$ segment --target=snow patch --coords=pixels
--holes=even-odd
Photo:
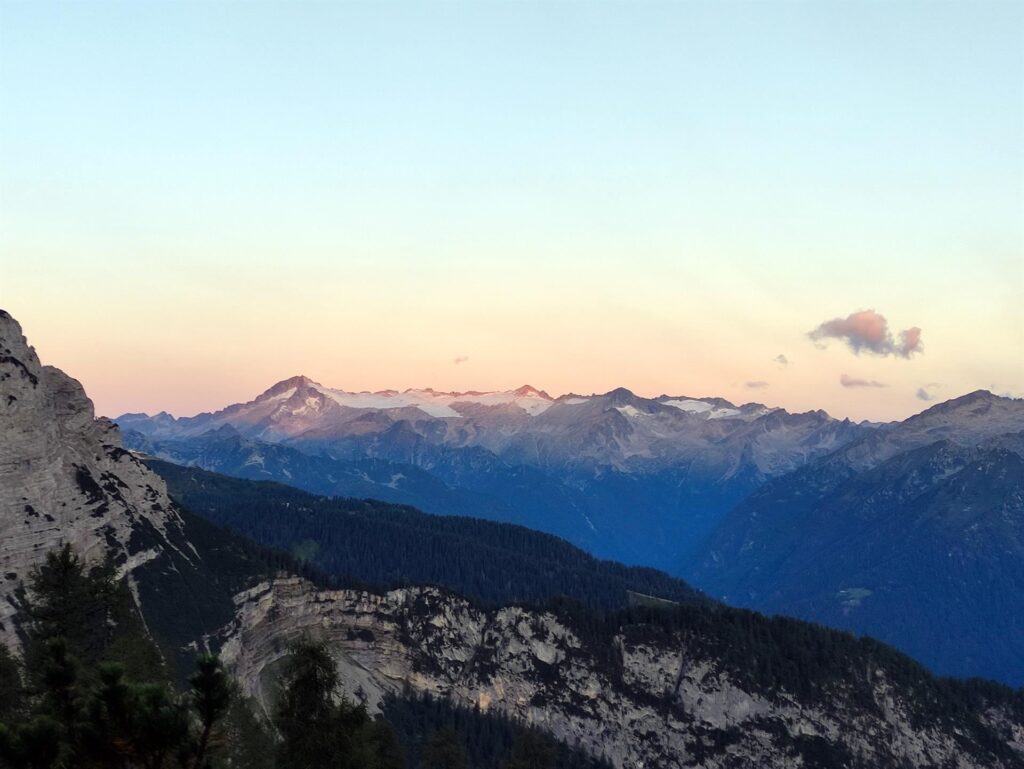
[[[351,408],[381,410],[409,407],[415,407],[436,418],[462,418],[461,414],[451,406],[458,403],[471,403],[489,406],[514,404],[532,416],[538,415],[551,406],[553,401],[548,397],[533,390],[505,391],[496,392],[444,393],[431,390],[416,390],[349,393],[345,391],[322,388],[322,392],[340,405]]]
[[[243,466],[252,466],[257,465],[261,467],[265,466],[264,458],[259,451],[253,451],[247,458]]]
[[[717,407],[713,404],[698,400],[690,399],[675,399],[663,401],[664,405],[671,406],[686,412],[705,415],[707,419],[730,418],[742,415],[739,409],[731,408]]]
[[[624,414],[627,416],[635,418],[640,417],[646,414],[637,409],[633,406],[628,404],[623,406],[615,407],[619,412]]]
[[[714,407],[712,404],[697,400],[685,399],[687,400],[667,400],[662,402],[666,405],[671,406],[681,410],[693,413],[705,413],[711,411]]]
[[[415,407],[420,409],[431,416],[439,418],[460,417],[460,415],[446,403],[435,399],[416,391],[408,391],[403,393],[389,392],[372,393],[368,392],[352,393],[324,388],[322,392],[338,404],[349,408],[379,410]]]

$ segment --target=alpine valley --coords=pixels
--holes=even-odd
[[[190,419],[133,416],[118,419],[131,441],[110,420],[98,419],[79,382],[40,362],[13,318],[0,311],[0,596],[3,642],[18,655],[24,647],[29,579],[55,548],[68,544],[90,564],[110,559],[145,629],[177,672],[197,651],[212,650],[260,709],[271,709],[277,675],[297,639],[315,634],[326,643],[344,693],[395,724],[412,703],[434,701],[472,718],[533,726],[561,746],[565,766],[659,767],[1024,767],[1024,694],[997,683],[937,678],[922,665],[875,639],[717,603],[669,574],[599,560],[575,546],[650,564],[717,563],[730,555],[736,536],[763,541],[757,527],[787,488],[804,478],[816,501],[839,493],[836,511],[864,521],[849,537],[903,513],[899,493],[928,507],[907,527],[942,533],[958,527],[1011,548],[1020,524],[1020,404],[980,394],[896,426],[877,428],[837,421],[820,412],[801,414],[687,398],[642,399],[622,390],[599,396],[551,398],[532,389],[499,394],[344,394],[298,378],[281,383],[251,403]],[[775,570],[771,599],[787,585],[801,553],[770,540],[762,562]],[[823,503],[805,501],[800,535],[835,549],[837,541],[816,533]],[[430,513],[471,513],[491,521],[427,514],[403,505],[422,500]],[[727,589],[757,592],[708,566]],[[174,466],[125,448],[125,444],[193,467]],[[836,555],[827,573],[843,576],[846,560]],[[891,461],[910,462],[901,486]],[[377,497],[378,502],[333,498],[347,494]],[[510,522],[564,535],[570,542]],[[955,500],[973,500],[967,514]]]
[[[564,538],[595,556],[664,570],[729,603],[795,616],[871,635],[909,652],[939,674],[986,677],[1024,685],[1024,401],[980,391],[938,405],[897,424],[851,423],[818,411],[796,414],[754,403],[738,406],[721,399],[663,395],[649,400],[621,388],[604,394],[551,396],[528,385],[508,392],[441,393],[430,389],[355,393],[332,389],[300,376],[279,382],[252,401],[194,417],[126,414],[118,418],[129,447],[167,460],[241,478],[275,480],[319,495],[363,497],[410,505],[427,512],[514,523]]]
[[[862,436],[869,428],[833,419],[822,411],[794,414],[752,403],[737,407],[724,400],[664,396],[648,400],[621,388],[602,395],[553,397],[529,386],[506,392],[439,393],[429,389],[359,393],[330,389],[299,375],[276,384],[249,403],[233,405],[215,413],[177,419],[169,415],[124,414],[115,420],[125,432],[127,445],[167,459],[245,478],[278,480],[320,494],[368,497],[414,505],[427,512],[468,515],[515,523],[559,535],[599,556],[676,571],[729,509],[769,479],[781,476]]]

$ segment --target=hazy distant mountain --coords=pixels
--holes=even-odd
[[[313,492],[365,496],[412,504],[430,512],[467,514],[516,523],[557,534],[601,556],[673,570],[727,510],[769,478],[786,473],[861,436],[871,428],[833,419],[820,410],[797,415],[758,404],[734,405],[722,399],[664,396],[648,400],[621,388],[601,395],[553,397],[529,386],[506,392],[441,393],[430,389],[353,393],[327,388],[302,376],[279,382],[251,402],[188,418],[126,414],[116,420],[131,435],[129,444],[168,459],[243,477],[279,480]]]
[[[697,585],[724,599],[766,611],[783,612],[877,636],[911,653],[945,674],[989,676],[1024,685],[1024,400],[1003,398],[981,391],[936,406],[901,423],[867,435],[789,475],[771,481],[732,511],[715,531],[690,576]]]

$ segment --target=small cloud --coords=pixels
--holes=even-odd
[[[787,357],[783,354],[779,354],[772,360],[781,366],[785,367],[789,365],[789,361]]]
[[[918,388],[916,392],[916,396],[919,400],[926,401],[930,401],[934,400],[936,396],[932,391],[933,390],[941,388],[942,384],[938,382],[929,382]]]
[[[884,383],[874,380],[870,380],[859,378],[851,377],[846,374],[841,374],[839,382],[842,386],[848,388],[883,388],[888,386]]]
[[[901,357],[909,358],[915,353],[923,351],[921,340],[921,329],[918,327],[912,327],[899,332],[899,342],[895,349],[895,354]]]
[[[458,356],[452,360],[455,365],[458,365],[469,361],[469,356]]]
[[[844,341],[856,355],[864,351],[875,355],[908,358],[923,351],[920,327],[912,327],[899,332],[898,339],[894,339],[886,318],[872,309],[854,312],[845,318],[836,318],[822,323],[808,334],[809,338],[824,347],[824,340],[837,339]]]
[[[765,381],[758,380],[756,381],[749,381],[745,383],[745,387],[749,389],[763,389],[769,387],[769,383]]]

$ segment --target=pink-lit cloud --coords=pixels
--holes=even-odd
[[[840,379],[840,383],[843,387],[850,388],[883,388],[888,386],[884,383],[874,380],[852,377],[846,374],[841,374]]]
[[[912,327],[899,332],[898,339],[894,339],[886,318],[872,309],[854,312],[845,318],[835,318],[822,323],[807,335],[814,341],[823,344],[826,339],[841,339],[857,355],[865,351],[874,355],[908,358],[923,351],[920,327]]]
[[[769,382],[761,380],[755,381],[749,381],[745,383],[745,387],[749,389],[763,389],[769,387]]]
[[[469,356],[458,356],[452,360],[455,365],[458,365],[469,361]]]

